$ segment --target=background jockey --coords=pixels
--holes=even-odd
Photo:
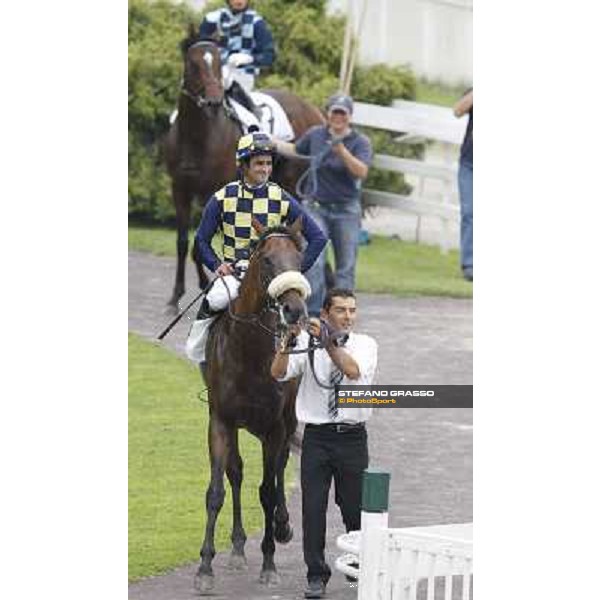
[[[302,233],[307,242],[301,267],[303,273],[310,268],[326,245],[327,238],[317,224],[304,210],[296,199],[291,196],[275,183],[270,181],[275,150],[270,138],[262,132],[252,132],[240,138],[236,154],[240,175],[239,179],[227,184],[212,196],[204,209],[202,219],[195,238],[196,259],[209,269],[221,277],[214,281],[203,302],[189,337],[186,349],[189,358],[200,362],[204,361],[204,347],[209,325],[215,312],[225,309],[230,301],[237,297],[241,283],[235,275],[234,263],[248,260],[252,241],[258,239],[258,235],[251,225],[252,217],[256,218],[264,226],[290,225],[300,216],[302,220]],[[223,234],[223,260],[219,260],[212,247],[212,239],[219,229]]]
[[[273,64],[275,57],[275,49],[272,34],[264,19],[254,10],[249,9],[249,0],[229,0],[226,7],[208,13],[201,24],[199,32],[200,40],[208,40],[217,43],[221,51],[222,65],[228,64],[232,71],[233,77],[224,82],[229,94],[239,101],[252,112],[256,112],[256,108],[247,93],[253,89],[255,78],[259,73],[261,67],[268,67]]]

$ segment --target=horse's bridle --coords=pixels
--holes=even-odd
[[[195,94],[189,91],[185,86],[185,76],[181,85],[181,94],[182,94],[191,99],[198,108],[202,108],[206,106],[218,106],[224,104],[224,93],[220,99],[210,99],[206,98],[200,94]],[[206,43],[203,41],[199,41],[189,47],[186,52],[186,64],[187,62],[187,52],[198,45]],[[211,71],[213,77],[215,73]],[[215,76],[215,81],[219,81]]]
[[[277,339],[288,329],[283,316],[283,307],[277,298],[274,298],[269,295],[265,304],[260,312],[247,315],[239,315],[234,313],[232,309],[233,301],[230,291],[224,278],[223,283],[226,289],[228,296],[228,313],[230,318],[236,322],[247,323],[256,325]],[[292,236],[288,233],[278,232],[273,232],[262,238],[252,252],[250,260],[257,255],[256,253],[260,246],[267,240],[274,237],[284,237],[292,240]],[[278,327],[274,330],[270,328],[262,322],[262,316],[273,312],[279,316]],[[264,279],[261,271],[259,276],[261,285],[265,290],[269,285]]]

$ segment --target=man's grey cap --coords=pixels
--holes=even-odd
[[[343,94],[335,94],[330,97],[326,105],[327,111],[336,110],[343,110],[351,115],[353,112],[353,101],[351,97],[347,95]]]

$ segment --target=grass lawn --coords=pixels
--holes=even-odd
[[[210,475],[207,444],[208,406],[197,397],[203,387],[198,370],[192,364],[157,345],[130,334],[129,343],[129,581],[163,572],[178,565],[197,560],[204,533],[205,517],[205,493]],[[240,445],[245,468],[242,501],[245,528],[248,535],[263,528],[263,515],[258,496],[258,487],[262,473],[262,456],[259,442],[244,431],[240,431]],[[226,501],[217,523],[216,545],[219,551],[229,547],[232,517],[230,488],[226,479]]]
[[[451,107],[457,102],[464,93],[468,86],[467,85],[455,86],[449,86],[439,83],[426,81],[421,79],[417,81],[416,102]]]
[[[460,272],[458,251],[453,250],[444,255],[437,246],[428,246],[375,235],[370,244],[360,247],[357,269],[357,290],[364,292],[388,293],[400,296],[429,296],[472,297],[472,284],[464,281]],[[176,236],[174,230],[159,228],[147,228],[129,227],[129,248],[166,256],[174,256]]]

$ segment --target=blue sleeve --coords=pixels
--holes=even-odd
[[[206,19],[204,19],[201,24],[199,30],[199,34],[200,40],[205,41],[215,41],[213,38],[215,32],[217,28],[217,24],[213,22],[210,22]]]
[[[196,244],[202,263],[214,272],[221,263],[211,246],[212,238],[221,226],[222,222],[220,206],[214,194],[209,200],[203,211],[202,219],[195,236]]]
[[[310,156],[310,148],[311,136],[313,128],[308,129],[295,143],[295,149],[298,154],[306,156]]]
[[[311,216],[303,209],[296,199],[286,194],[286,197],[290,203],[287,219],[288,224],[291,225],[298,217],[302,217],[302,233],[308,244],[304,252],[303,261],[301,267],[301,272],[305,272],[311,267],[325,247],[328,239],[321,229]]]
[[[254,58],[254,65],[261,67],[268,67],[273,64],[276,55],[274,43],[272,35],[268,27],[263,19],[259,19],[254,26],[254,33],[255,49],[253,54]]]

